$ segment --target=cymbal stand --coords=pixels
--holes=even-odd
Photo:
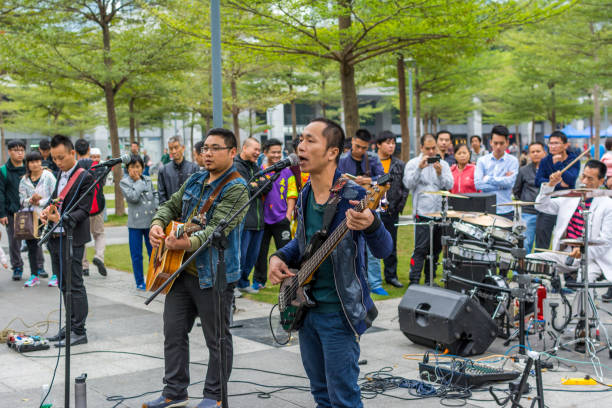
[[[504,342],[504,346],[508,346],[513,339],[519,338],[519,354],[526,354],[527,346],[526,346],[525,323],[525,303],[534,301],[533,291],[531,287],[532,279],[529,274],[519,273],[513,276],[513,280],[518,282],[518,288],[513,288],[511,295],[512,297],[517,298],[519,305],[519,328]]]

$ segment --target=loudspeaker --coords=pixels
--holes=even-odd
[[[461,195],[467,196],[470,199],[455,198],[451,197],[449,200],[449,207],[456,211],[481,212],[491,214],[496,214],[496,207],[493,206],[496,204],[496,195],[493,193],[462,193]]]
[[[418,285],[411,285],[405,293],[399,305],[399,317],[400,329],[411,341],[443,352],[447,349],[450,354],[462,356],[468,356],[484,353],[496,337],[497,327],[495,323],[480,304],[466,295],[441,288]]]

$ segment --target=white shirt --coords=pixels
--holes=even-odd
[[[58,197],[68,183],[70,176],[76,168],[78,164],[78,160],[75,164],[69,171],[65,172],[60,172],[60,177],[58,183],[58,187],[57,191]],[[54,231],[59,233],[64,232],[64,229],[60,226]],[[62,206],[63,208],[63,203]]]

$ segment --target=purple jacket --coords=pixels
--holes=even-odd
[[[287,212],[287,199],[293,198],[296,199],[298,195],[295,182],[295,178],[292,171],[288,168],[281,170],[279,178],[274,183],[271,189],[265,197],[263,211],[265,224],[275,224],[286,218]],[[269,173],[268,176],[270,178],[273,173]]]

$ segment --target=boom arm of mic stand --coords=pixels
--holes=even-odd
[[[46,243],[47,243],[50,238],[52,233],[61,225],[62,225],[66,218],[80,203],[94,189],[96,185],[108,175],[112,169],[112,167],[107,167],[104,172],[99,175],[92,185],[88,188],[86,192],[82,195],[67,209],[63,212],[58,222],[39,240],[38,245],[40,247]]]
[[[190,263],[205,249],[210,246],[213,239],[219,232],[223,232],[228,225],[245,209],[256,199],[258,198],[268,185],[276,181],[276,179],[280,176],[280,172],[276,172],[271,178],[267,180],[265,184],[239,209],[226,220],[222,221],[209,236],[202,246],[196,249],[188,259],[164,282],[163,282],[151,296],[145,300],[144,304],[148,305],[172,282],[177,278],[179,274],[183,272]]]

